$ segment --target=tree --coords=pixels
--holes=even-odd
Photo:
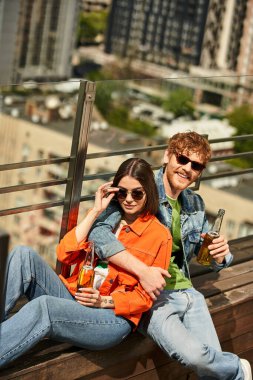
[[[193,95],[191,91],[187,89],[183,88],[174,91],[169,95],[168,99],[164,101],[163,106],[164,109],[171,112],[176,116],[174,117],[187,116],[191,116],[192,118],[195,108],[194,109],[193,99]]]
[[[227,117],[231,125],[235,127],[237,131],[235,135],[243,135],[252,134],[253,126],[253,113],[251,107],[248,105],[242,105],[242,106],[235,108],[232,112],[227,115]],[[248,139],[241,141],[235,141],[235,151],[238,153],[250,151],[253,151],[253,140]],[[248,158],[240,161],[241,166],[248,167],[252,167],[253,163],[253,158]]]
[[[104,35],[105,33],[107,22],[107,18],[108,14],[105,10],[100,12],[93,12],[87,13],[85,12],[81,13],[79,22],[78,35],[78,44],[81,45],[88,44],[92,44],[96,43],[96,40],[99,35]]]

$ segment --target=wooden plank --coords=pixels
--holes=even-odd
[[[202,293],[207,297],[239,287],[252,283],[253,283],[253,260],[246,263],[242,263],[232,267],[227,268],[222,271],[218,273],[208,273],[201,276],[195,277],[192,281],[194,286]]]
[[[240,335],[241,335],[252,332],[253,330],[253,313],[242,317],[236,320],[237,319],[232,318],[225,323],[225,320],[223,324],[223,325],[216,326],[216,330],[220,340],[222,341],[226,341],[226,340],[235,338]],[[253,347],[253,341],[252,343],[252,349]]]
[[[207,298],[206,301],[209,309],[211,313],[212,314],[216,312],[224,310],[231,307],[233,305],[235,305],[243,303],[248,302],[252,303],[253,295],[253,288],[252,284],[249,284],[236,289],[235,289]]]
[[[213,321],[216,327],[223,324],[225,322],[226,323],[232,320],[236,320],[240,318],[249,314],[251,315],[253,312],[253,300],[251,299],[246,301],[242,303],[232,303],[226,308],[218,309],[214,309],[211,313]]]
[[[253,360],[253,330],[251,329],[252,330],[244,334],[240,335],[236,337],[232,337],[231,339],[221,342],[221,344],[223,351],[237,353],[240,357],[242,353],[247,352],[252,352],[252,362]]]

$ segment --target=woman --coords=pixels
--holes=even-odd
[[[13,360],[29,349],[44,337],[66,342],[89,349],[104,349],[120,343],[132,330],[139,323],[142,313],[151,307],[152,301],[133,275],[125,272],[118,267],[109,264],[109,272],[104,282],[99,290],[85,288],[77,290],[77,281],[78,273],[84,260],[84,250],[87,244],[87,236],[91,226],[101,212],[106,208],[113,197],[120,204],[122,211],[122,220],[116,231],[118,238],[128,249],[131,253],[149,265],[167,268],[169,262],[171,250],[171,237],[168,231],[154,216],[158,207],[158,198],[152,170],[149,164],[142,159],[134,158],[123,162],[116,173],[113,183],[108,183],[100,186],[97,192],[94,206],[83,221],[64,237],[57,248],[58,260],[68,264],[77,264],[71,277],[66,279],[58,277],[52,269],[31,249],[27,247],[16,247],[9,256],[7,270],[6,301],[5,313],[6,317],[20,296],[25,294],[30,302],[25,305],[13,316],[2,323],[0,327],[0,367]]]

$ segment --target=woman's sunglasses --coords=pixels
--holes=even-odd
[[[176,154],[176,158],[177,162],[181,165],[185,165],[191,162],[191,166],[193,170],[197,171],[201,171],[205,169],[206,166],[203,164],[196,161],[194,161],[190,160],[187,156],[180,154]]]
[[[118,192],[116,192],[116,197],[120,200],[124,200],[126,199],[128,194],[131,194],[131,197],[134,199],[132,200],[138,201],[142,199],[144,197],[145,193],[144,191],[136,189],[130,190],[128,190],[123,188],[119,188]]]

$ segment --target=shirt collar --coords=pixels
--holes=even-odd
[[[135,233],[139,236],[141,236],[146,229],[151,223],[155,217],[154,215],[146,215],[148,216],[140,217],[139,217],[131,224],[123,227],[124,229],[129,228]]]

